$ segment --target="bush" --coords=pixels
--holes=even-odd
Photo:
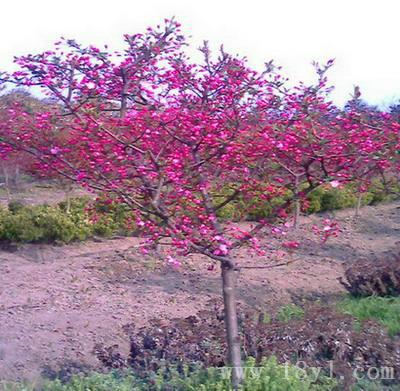
[[[332,188],[330,189],[323,194],[321,202],[321,210],[324,211],[339,209],[349,208],[356,205],[357,199],[354,193],[351,189],[345,187],[344,189]]]
[[[142,377],[128,373],[112,372],[108,374],[92,374],[84,376],[73,376],[66,384],[58,380],[48,381],[38,388],[14,384],[14,388],[3,388],[8,391],[29,391],[33,390],[42,391],[129,391],[133,390],[142,391],[232,391],[229,368],[210,368],[204,369],[194,366],[180,365],[170,366],[166,365],[152,374]],[[257,366],[255,360],[250,358],[244,364],[244,380],[241,391],[268,391],[272,390],[279,391],[310,391],[314,390],[327,391],[335,389],[337,384],[335,380],[322,375],[316,377],[311,371],[306,371],[291,365],[280,365],[275,358],[265,359]]]
[[[359,321],[372,320],[377,320],[384,326],[387,328],[389,335],[393,336],[400,333],[400,297],[385,297],[369,296],[371,297],[359,298],[349,297],[339,302],[338,307],[342,312],[356,317]]]
[[[240,313],[243,351],[247,357],[254,357],[258,364],[262,363],[265,357],[274,356],[281,363],[295,363],[299,360],[306,364],[308,368],[314,367],[321,368],[322,373],[332,372],[337,380],[343,377],[346,387],[355,383],[353,372],[357,367],[366,372],[371,366],[400,368],[400,340],[391,338],[381,324],[372,320],[360,323],[352,316],[333,309],[314,305],[304,310],[304,314],[300,316],[301,311],[297,306],[296,315],[291,319],[264,321],[264,314],[250,312]],[[96,352],[99,359],[107,368],[129,367],[137,373],[146,373],[159,370],[166,363],[198,363],[204,367],[225,367],[226,345],[223,321],[217,308],[213,311],[203,311],[196,317],[192,316],[185,319],[173,319],[168,327],[153,319],[150,324],[136,331],[127,326],[126,330],[130,336],[131,342],[130,355],[125,358],[113,348],[96,347]]]
[[[236,221],[242,220],[257,221],[263,218],[270,217],[271,213],[279,206],[284,204],[287,200],[292,197],[292,193],[288,190],[285,190],[281,196],[276,196],[269,198],[268,193],[264,194],[255,192],[252,197],[245,199],[239,196],[238,199],[226,205],[217,212],[219,218]],[[224,197],[214,197],[217,205]],[[219,193],[224,194],[223,189]]]
[[[304,316],[304,310],[300,307],[296,305],[290,304],[284,306],[280,308],[277,314],[277,319],[282,322],[287,322],[293,319],[302,319]]]
[[[328,185],[323,185],[318,187],[309,193],[306,198],[307,207],[305,209],[305,213],[313,213],[346,208],[355,207],[357,202],[357,191],[355,183],[351,183],[339,188],[334,188]],[[374,179],[366,192],[363,193],[361,203],[364,205],[374,204],[385,201],[389,201],[400,198],[400,183],[394,179],[385,186],[382,181],[378,179]]]
[[[97,200],[93,202],[87,197],[71,199],[70,209],[68,212],[66,202],[62,202],[54,206],[45,205],[31,206],[24,206],[17,202],[10,203],[8,210],[0,207],[0,240],[14,242],[60,242],[67,243],[77,240],[84,240],[93,235],[106,236],[111,236],[116,234],[125,235],[134,233],[135,229],[132,215],[126,207],[112,202],[105,206],[104,201]]]
[[[345,280],[342,278],[338,279],[344,287],[354,296],[369,296],[373,295],[382,296],[396,296],[400,294],[400,251],[396,249],[383,258],[371,260],[363,260],[356,262],[345,271]]]
[[[8,209],[10,212],[15,213],[24,208],[25,205],[24,204],[22,201],[15,200],[11,200],[8,204]]]
[[[308,194],[307,199],[309,205],[306,210],[307,213],[314,213],[332,210],[341,209],[352,207],[356,206],[357,199],[353,190],[349,187],[337,188],[333,188],[329,186],[320,186]]]
[[[327,390],[333,390],[337,384],[335,380],[322,375],[318,377],[314,376],[311,371],[306,371],[291,365],[280,365],[274,357],[273,357],[268,359],[263,359],[258,365],[253,358],[248,358],[244,364],[244,380],[240,390],[245,391],[284,391],[291,390],[296,391]],[[155,390],[200,391],[232,391],[229,368],[217,368],[197,369],[192,372],[188,371],[187,366],[185,371],[179,370],[172,371],[166,376],[163,374],[160,381],[156,384]]]
[[[57,379],[50,381],[43,381],[41,385],[35,385],[16,383],[0,383],[0,391],[112,391],[132,391],[135,384],[135,379],[130,374],[119,374],[115,372],[107,374],[94,373],[85,376],[81,375],[74,375],[69,381],[64,383]]]
[[[270,216],[273,209],[280,205],[282,205],[289,199],[293,197],[293,193],[287,188],[282,196],[270,198],[255,194],[252,198],[246,200],[240,197],[236,200],[226,205],[218,211],[219,217],[229,220],[257,220]],[[357,193],[356,184],[350,183],[338,188],[334,188],[327,184],[319,186],[308,194],[303,205],[303,209],[305,213],[314,213],[347,208],[355,207],[357,203]],[[374,204],[379,202],[392,200],[400,197],[400,183],[394,180],[385,186],[380,179],[374,179],[371,184],[367,192],[363,193],[361,203],[364,205]],[[230,194],[232,190],[221,189],[219,192],[220,196],[215,198],[216,205],[222,199],[224,195]],[[301,189],[306,191],[307,185],[303,183]]]
[[[381,202],[394,200],[400,198],[400,182],[396,178],[392,178],[385,183],[384,184],[382,180],[374,179],[371,184],[368,190],[368,193],[370,197],[370,203],[375,204]]]
[[[395,385],[390,383],[392,382],[388,381],[374,381],[366,379],[361,379],[355,384],[351,390],[354,391],[400,391],[400,385]]]
[[[343,378],[345,390],[356,381],[353,372],[356,367],[361,373],[366,373],[370,367],[394,367],[396,379],[391,381],[392,384],[399,381],[397,370],[400,366],[400,345],[399,340],[390,338],[378,323],[370,320],[356,326],[356,322],[353,317],[347,314],[340,314],[333,309],[314,306],[307,309],[303,319],[295,319],[285,323],[272,323],[267,327],[260,324],[254,329],[248,332],[245,345],[247,350],[253,354],[258,353],[259,357],[268,354],[275,355],[281,363],[300,360],[310,367],[317,367],[327,371],[331,371],[336,378]]]
[[[91,204],[88,210],[93,227],[94,233],[101,236],[111,236],[116,234],[125,235],[131,234],[135,232],[136,228],[135,224],[133,223],[134,219],[132,212],[127,205],[102,197],[98,197],[95,202]]]
[[[40,206],[23,207],[13,211],[15,212],[2,210],[0,214],[1,224],[0,240],[16,242],[50,242],[59,241],[67,243],[77,239],[83,240],[90,234],[90,230],[88,226],[82,222],[78,224],[74,221],[58,207],[52,207],[45,205]]]

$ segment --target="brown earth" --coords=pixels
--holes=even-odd
[[[171,269],[161,260],[143,256],[138,250],[139,239],[135,238],[112,239],[114,240],[91,241],[64,246],[38,245],[27,245],[0,250],[0,380],[35,379],[50,369],[56,370],[66,365],[79,367],[99,368],[100,364],[92,351],[97,342],[107,345],[118,344],[121,351],[126,353],[129,341],[123,330],[124,325],[131,323],[142,326],[151,318],[167,319],[192,315],[208,306],[211,299],[219,298],[221,289],[218,269],[210,270],[210,261],[198,256],[189,257],[180,269]],[[325,299],[342,293],[343,289],[337,279],[342,275],[346,265],[358,259],[382,253],[392,248],[400,238],[400,202],[362,208],[363,216],[355,220],[350,210],[339,211],[334,215],[342,230],[339,238],[332,238],[323,247],[311,232],[310,227],[328,216],[319,215],[304,218],[300,227],[287,233],[285,240],[300,240],[301,246],[282,259],[293,261],[285,266],[260,269],[242,269],[238,275],[238,297],[243,304],[273,312],[282,303],[307,299]],[[268,257],[249,255],[243,249],[236,253],[240,266],[269,265],[283,262],[281,257],[273,257],[281,251],[279,239],[266,237],[261,240],[268,249]]]
[[[16,201],[21,202],[25,205],[53,204],[65,201],[67,194],[66,190],[61,185],[61,184],[55,181],[43,180],[34,180],[30,181],[27,179],[21,180],[17,187],[6,188],[0,178],[0,206],[6,206],[11,201]],[[81,188],[75,186],[68,192],[70,197],[74,197],[87,196],[94,197],[93,194]]]

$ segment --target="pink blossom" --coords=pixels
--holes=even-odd
[[[299,242],[295,241],[290,241],[282,243],[282,246],[290,249],[295,249],[299,247]]]
[[[228,249],[227,245],[223,244],[220,244],[218,248],[218,249],[220,253],[220,254],[224,255],[228,254]]]
[[[59,154],[61,150],[60,149],[59,147],[52,147],[50,150],[51,154],[55,155]]]
[[[332,187],[335,188],[339,187],[340,186],[340,182],[338,180],[334,180],[330,182],[329,182]]]
[[[166,260],[169,265],[175,268],[177,268],[181,266],[181,262],[175,258],[171,256],[167,256]]]

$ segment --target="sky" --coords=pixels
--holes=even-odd
[[[339,106],[349,99],[355,85],[360,86],[363,98],[370,103],[386,107],[400,99],[400,52],[399,48],[400,28],[400,0],[392,0],[224,0],[62,0],[2,0],[0,4],[0,32],[2,39],[0,46],[0,70],[13,70],[12,56],[40,52],[50,48],[59,37],[73,38],[84,44],[102,45],[107,43],[114,49],[122,48],[122,36],[126,33],[132,34],[143,31],[147,26],[154,26],[173,16],[182,24],[183,32],[188,36],[192,55],[204,40],[208,40],[213,49],[224,43],[226,51],[247,57],[251,66],[260,70],[265,62],[273,59],[276,64],[283,67],[282,72],[294,83],[299,81],[312,82],[315,76],[311,62],[315,61],[323,62],[334,57],[335,65],[328,74],[330,81],[335,87],[332,98]]]

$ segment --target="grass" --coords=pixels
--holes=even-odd
[[[351,297],[347,297],[338,303],[338,307],[341,312],[354,316],[360,322],[367,320],[375,320],[377,321],[387,328],[389,335],[393,336],[400,333],[400,297],[386,297],[371,296],[362,298]]]
[[[137,376],[131,372],[111,372],[107,374],[94,373],[80,376],[75,375],[68,382],[64,383],[59,380],[44,381],[42,385],[26,385],[22,383],[0,383],[0,391],[134,391],[160,391],[164,390],[185,391],[233,391],[231,384],[229,368],[190,368],[186,365],[177,367],[169,365],[161,368],[156,372],[151,373],[143,377]],[[332,391],[337,389],[337,381],[324,375],[316,376],[312,370],[306,371],[295,366],[279,364],[275,358],[271,357],[256,365],[256,360],[249,358],[244,364],[244,381],[240,391]]]
[[[288,304],[281,307],[278,312],[276,317],[279,321],[284,322],[288,322],[293,319],[302,319],[304,316],[304,310],[300,307],[296,305],[292,304]]]

